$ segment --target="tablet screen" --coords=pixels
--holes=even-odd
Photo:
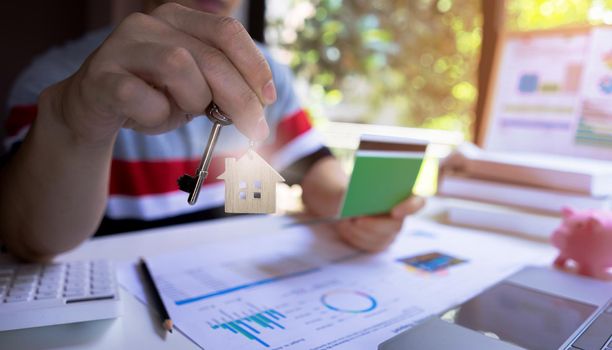
[[[511,283],[503,282],[492,287],[456,308],[445,313],[442,319],[482,333],[486,335],[506,341],[528,349],[550,349],[560,347],[598,307],[515,285]]]

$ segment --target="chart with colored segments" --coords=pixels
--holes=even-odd
[[[342,244],[332,232],[314,233],[305,226],[266,236],[199,247],[173,253],[147,258],[165,304],[177,328],[204,349],[369,349],[431,314],[441,312],[459,303],[491,283],[508,275],[523,265],[525,261],[536,262],[543,257],[541,250],[535,250],[524,242],[481,234],[459,234],[440,225],[409,220],[406,224],[407,230],[389,251],[376,255],[358,253]],[[431,254],[444,245],[445,273],[416,274],[408,270],[406,264],[414,260],[435,262],[438,267],[442,255]],[[136,277],[131,278],[120,275],[121,284],[143,299]],[[461,257],[465,262],[455,264],[454,257]]]
[[[602,148],[609,152],[612,146],[612,29],[598,29],[593,32],[591,47],[588,57],[583,80],[584,94],[581,111],[576,133],[576,143],[582,145]]]
[[[260,285],[219,296],[186,304],[171,306],[170,311],[179,329],[193,337],[207,349],[243,348],[256,349],[307,349],[358,342],[373,342],[367,338],[371,333],[407,325],[425,316],[424,309],[398,297],[398,293],[409,291],[394,284],[392,276],[384,278],[365,278],[349,267],[350,265],[332,266],[287,280]],[[374,286],[388,285],[391,291],[380,291]]]
[[[493,88],[487,98],[490,108],[485,126],[483,148],[490,151],[505,152],[535,152],[596,159],[611,160],[612,136],[612,26],[603,26],[570,31],[556,30],[507,35],[501,44]]]
[[[243,336],[249,340],[253,340],[265,347],[270,347],[270,345],[258,337],[264,330],[271,329],[283,330],[286,328],[281,325],[282,321],[286,316],[274,309],[260,311],[262,312],[248,313],[244,316],[238,315],[231,315],[221,310],[220,313],[232,320],[227,322],[215,323],[210,325],[212,329],[221,329],[226,330],[234,334],[238,334]]]

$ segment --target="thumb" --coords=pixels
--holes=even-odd
[[[403,201],[394,207],[391,212],[391,217],[395,219],[402,219],[407,216],[416,212],[422,208],[425,203],[425,198],[418,196],[412,196]]]

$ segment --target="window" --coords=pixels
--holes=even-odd
[[[261,199],[261,192],[254,192],[254,199]]]
[[[267,0],[266,27],[266,41],[271,47],[275,57],[292,68],[297,78],[297,91],[314,118],[328,118],[335,121],[381,124],[463,131],[469,138],[472,134],[471,125],[474,121],[477,96],[477,71],[483,35],[483,4],[490,4],[491,0],[425,0],[403,1],[379,0],[365,1],[321,0]],[[505,21],[508,30],[528,30],[580,24],[612,23],[612,3],[608,0],[506,0]]]
[[[247,192],[245,191],[241,191],[240,190],[239,195],[240,200],[246,200],[247,196]]]
[[[522,0],[506,0],[507,4],[506,8],[506,19],[508,30],[512,31],[521,30],[531,30],[560,27],[563,26],[577,26],[589,24],[612,24],[612,2],[605,0]]]
[[[477,97],[476,82],[482,32],[481,0],[428,0],[402,1],[380,0],[367,1],[317,0],[268,0],[266,41],[272,45],[278,58],[292,67],[298,79],[298,86],[306,87],[298,91],[314,118],[318,115],[339,121],[433,128],[468,132],[474,117],[474,109]]]

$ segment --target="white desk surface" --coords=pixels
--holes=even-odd
[[[6,349],[184,349],[200,349],[180,332],[166,335],[161,330],[159,317],[156,313],[121,287],[121,295],[123,306],[123,315],[116,319],[53,326],[11,331],[0,332],[0,349]],[[283,224],[291,222],[291,218],[270,216],[243,216],[234,218],[150,230],[127,234],[92,239],[74,250],[57,258],[58,262],[83,259],[111,259],[119,264],[127,262],[136,262],[140,256],[156,254],[186,248],[190,246],[226,240],[235,240],[240,238],[282,229]],[[544,250],[551,249],[534,241],[533,245],[541,245]]]

